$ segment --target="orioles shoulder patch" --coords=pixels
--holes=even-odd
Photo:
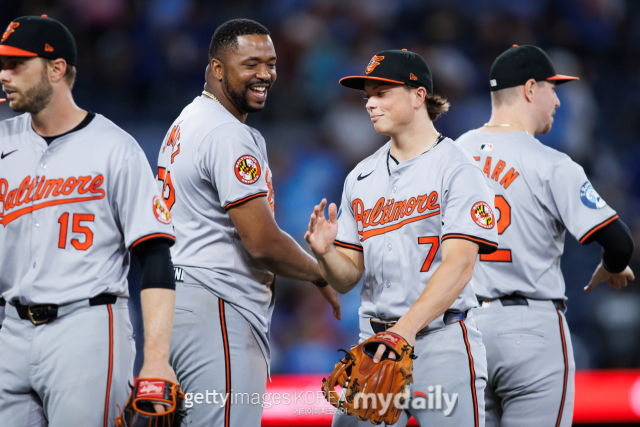
[[[154,196],[153,201],[153,208],[154,214],[158,221],[164,224],[171,224],[172,218],[170,212],[162,198],[158,196]]]
[[[250,155],[246,155],[239,157],[235,164],[235,172],[236,176],[242,183],[247,184],[252,184],[258,181],[258,180],[261,175],[261,168],[257,159]]]
[[[494,227],[495,221],[494,215],[492,210],[488,203],[482,202],[478,202],[472,206],[471,214],[472,218],[476,224],[483,228],[487,229],[491,229]]]

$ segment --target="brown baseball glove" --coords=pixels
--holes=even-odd
[[[135,382],[123,412],[116,419],[116,427],[179,427],[185,414],[183,406],[185,396],[179,385],[166,380],[153,378],[140,378]],[[165,407],[165,411],[159,413],[154,409],[154,404],[160,404]]]
[[[345,352],[345,357],[336,364],[332,373],[328,379],[323,379],[322,390],[326,399],[335,407],[342,410],[348,415],[356,415],[359,420],[370,421],[376,425],[385,422],[388,426],[396,423],[402,411],[398,405],[402,405],[408,394],[408,389],[412,381],[413,360],[417,357],[405,339],[395,333],[386,331],[379,333],[358,345],[351,348],[349,352],[345,350],[338,350]],[[381,359],[377,364],[372,361],[380,343],[387,347]],[[345,390],[342,397],[334,390],[337,383]],[[388,358],[391,352],[395,353],[395,359]]]

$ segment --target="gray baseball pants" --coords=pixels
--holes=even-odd
[[[191,427],[259,427],[261,423],[263,398],[266,391],[267,367],[265,359],[248,322],[232,305],[217,297],[207,288],[198,284],[176,283],[176,302],[171,344],[170,359],[185,395],[186,423]]]
[[[503,306],[500,299],[482,303],[481,307],[474,309],[474,316],[487,350],[488,371],[489,375],[485,395],[486,427],[568,427],[572,425],[575,365],[569,330],[563,311],[555,307],[551,300],[528,300],[528,306],[519,305]]]

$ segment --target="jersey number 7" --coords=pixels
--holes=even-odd
[[[497,222],[497,230],[499,235],[502,235],[511,223],[511,207],[504,197],[498,194],[495,198],[495,208],[500,211],[500,218]],[[512,262],[512,255],[510,249],[500,249],[490,254],[480,254],[480,261],[491,262]]]

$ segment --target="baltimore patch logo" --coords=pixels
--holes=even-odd
[[[581,186],[580,193],[580,197],[583,204],[587,207],[591,209],[600,209],[606,207],[606,202],[603,200],[592,186],[588,180]]]
[[[365,74],[370,74],[380,63],[385,57],[383,56],[374,56],[369,63],[365,71]]]
[[[170,224],[172,220],[171,214],[164,201],[161,197],[155,196],[153,199],[153,203],[154,215],[161,223],[166,224]]]
[[[495,222],[494,215],[491,208],[487,203],[483,202],[478,202],[472,207],[471,214],[472,218],[475,222],[479,226],[486,229],[490,229],[494,227]]]
[[[261,169],[259,164],[256,158],[250,155],[244,155],[237,160],[235,164],[235,173],[238,179],[242,182],[246,184],[252,184],[256,182],[259,178],[261,174]]]
[[[1,39],[0,38],[0,42],[4,42],[10,35],[10,34],[14,33],[16,28],[19,27],[20,23],[16,22],[11,22],[7,28],[6,29]]]

